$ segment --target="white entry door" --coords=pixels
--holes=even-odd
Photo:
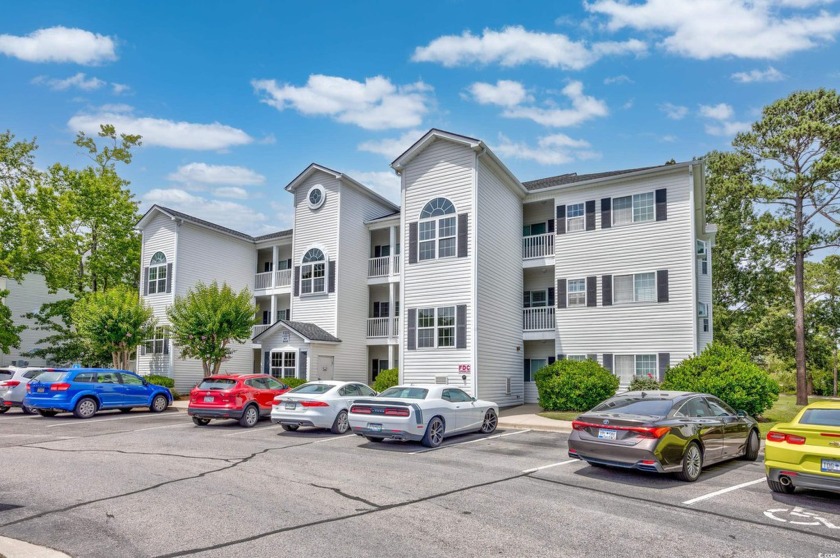
[[[332,380],[334,372],[334,356],[318,356],[317,369],[314,374],[318,380]]]

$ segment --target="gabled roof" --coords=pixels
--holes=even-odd
[[[400,216],[400,211],[398,210],[393,212],[376,218],[370,219],[365,221],[365,224],[370,224],[382,221],[387,221]]]
[[[255,341],[271,332],[275,331],[282,325],[295,332],[306,342],[341,343],[340,339],[332,335],[313,323],[284,320],[279,320],[252,339]]]
[[[285,230],[256,237],[198,218],[176,210],[155,204],[146,213],[137,224],[137,228],[141,229],[145,227],[153,217],[155,213],[161,213],[174,220],[181,220],[243,240],[252,243],[276,238],[280,238],[292,235],[292,229]]]
[[[385,205],[393,210],[398,211],[399,207],[376,192],[348,175],[339,172],[313,162],[288,184],[285,188],[288,192],[293,192],[314,173],[321,172],[331,175],[337,180],[343,182],[356,188],[365,194]]]
[[[599,181],[623,175],[642,174],[660,171],[666,169],[674,169],[690,165],[691,161],[682,163],[674,163],[662,165],[619,170],[579,175],[576,173],[571,173],[524,182],[521,184],[530,192],[534,192],[540,190],[571,185],[591,181]]]

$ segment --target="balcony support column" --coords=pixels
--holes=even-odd
[[[270,315],[269,324],[274,324],[277,320],[277,295],[273,294],[270,298]]]
[[[392,337],[396,336],[396,331],[393,330],[393,325],[395,314],[395,283],[389,283],[389,303],[388,310],[389,308],[387,328],[388,337]]]
[[[279,246],[275,244],[272,248],[272,269],[271,284],[272,288],[277,287],[276,280],[279,263]],[[274,313],[271,319],[274,320]]]
[[[389,275],[395,273],[395,269],[393,264],[396,251],[396,242],[397,234],[396,236],[397,227],[389,227],[389,240],[390,254],[388,263],[389,265]],[[391,303],[393,304],[393,300]]]
[[[390,344],[388,344],[388,369],[393,369],[394,367],[394,345]]]

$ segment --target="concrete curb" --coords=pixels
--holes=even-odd
[[[11,558],[72,558],[68,555],[52,548],[32,544],[18,540],[0,536],[0,557]]]
[[[519,417],[511,417],[507,419],[500,419],[498,423],[498,427],[512,429],[527,429],[537,431],[569,433],[572,431],[571,424],[569,421],[556,421],[552,419],[545,419],[541,417],[535,417],[544,420],[558,423],[554,424],[533,421],[533,417],[525,416]]]

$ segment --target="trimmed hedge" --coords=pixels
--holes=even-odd
[[[279,381],[287,385],[291,388],[297,387],[307,382],[307,380],[302,378],[288,377],[281,378],[275,378]]]
[[[398,385],[399,381],[398,372],[398,368],[384,370],[379,372],[371,387],[377,392],[381,392],[391,387]]]
[[[669,369],[662,384],[662,389],[708,393],[718,397],[736,410],[742,410],[751,416],[759,416],[771,407],[778,398],[779,385],[767,372],[753,362],[744,350],[716,343],[708,346],[700,355],[694,356]]]
[[[537,371],[535,379],[539,396],[539,404],[545,411],[587,411],[616,393],[619,386],[619,378],[592,360],[581,361],[559,360]]]
[[[148,375],[144,377],[149,383],[169,388],[174,388],[175,383],[173,379],[165,376],[157,375]]]
[[[629,391],[646,391],[661,390],[661,385],[657,380],[651,377],[636,376],[631,382],[629,387]]]

